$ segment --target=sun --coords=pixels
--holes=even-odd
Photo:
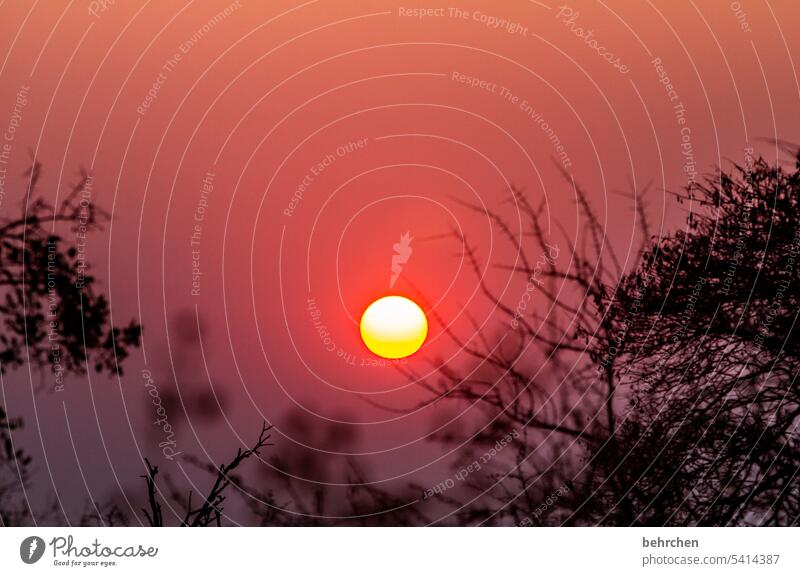
[[[407,357],[414,353],[421,347],[427,335],[428,327],[426,316],[420,307],[410,299],[400,296],[387,296],[374,301],[363,313],[360,323],[361,337],[368,349],[378,356],[389,359],[395,359]]]

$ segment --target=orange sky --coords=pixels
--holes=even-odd
[[[52,417],[42,441],[67,484],[75,479],[79,463],[64,445],[64,405],[76,421],[99,422],[73,431],[80,459],[98,459],[95,490],[108,490],[113,476],[136,477],[139,453],[147,451],[150,427],[140,371],[149,368],[165,389],[217,391],[226,398],[225,417],[180,430],[186,450],[225,450],[264,416],[279,427],[288,412],[299,409],[313,422],[320,418],[352,422],[361,435],[356,451],[381,452],[379,474],[387,478],[429,465],[432,451],[422,443],[432,417],[427,412],[402,417],[365,403],[358,392],[392,408],[408,408],[420,399],[419,392],[392,366],[375,366],[360,340],[355,322],[370,300],[388,293],[408,294],[463,333],[469,332],[466,311],[491,335],[502,329],[491,307],[481,298],[455,231],[477,247],[490,284],[513,305],[525,286],[496,267],[515,258],[496,226],[463,204],[482,204],[506,215],[518,235],[516,208],[504,191],[513,183],[537,202],[545,198],[549,216],[574,236],[580,229],[572,190],[561,170],[585,187],[607,226],[609,238],[624,255],[641,230],[626,193],[645,191],[656,234],[683,226],[682,210],[666,194],[719,165],[742,160],[748,147],[776,159],[774,140],[800,142],[800,91],[795,64],[800,54],[800,4],[787,0],[727,2],[470,1],[447,4],[382,1],[167,1],[103,3],[80,1],[4,2],[0,7],[0,128],[7,136],[0,212],[18,210],[23,171],[34,157],[44,165],[43,189],[53,200],[67,189],[82,166],[94,173],[98,202],[114,216],[112,226],[89,241],[89,255],[110,294],[115,318],[139,317],[145,327],[144,354],[137,353],[120,383],[77,380],[62,395],[37,397],[41,415]],[[458,349],[433,321],[428,342],[408,365],[424,375],[435,357],[458,363]],[[413,252],[390,289],[392,246],[409,231]],[[32,401],[29,391],[8,403],[29,414]],[[301,432],[280,441],[309,443]],[[189,315],[188,327],[176,328],[175,318]],[[196,342],[197,313],[203,338]],[[113,446],[101,451],[101,435]]]

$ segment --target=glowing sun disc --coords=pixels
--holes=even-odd
[[[378,356],[389,359],[395,359],[407,357],[416,352],[422,345],[427,335],[428,326],[426,316],[420,307],[410,299],[399,296],[387,296],[374,301],[363,313],[360,323],[361,337],[368,349]]]

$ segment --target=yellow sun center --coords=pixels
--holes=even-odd
[[[426,338],[428,327],[425,315],[421,308],[415,303],[407,298],[399,296],[386,296],[375,301],[366,310],[362,316],[360,324],[360,330],[362,338],[367,347],[375,354],[384,358],[393,359],[406,357],[416,352],[421,346]]]

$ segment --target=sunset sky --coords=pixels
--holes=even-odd
[[[167,434],[157,420],[147,383],[163,398],[174,434],[172,452],[218,459],[250,441],[264,419],[275,425],[272,454],[296,455],[267,465],[302,482],[338,483],[343,455],[354,455],[379,484],[435,477],[457,456],[425,441],[430,432],[449,426],[478,431],[488,419],[467,405],[420,405],[431,398],[419,385],[441,364],[464,369],[470,361],[444,327],[466,340],[481,335],[492,342],[508,329],[483,293],[463,247],[474,247],[486,284],[513,309],[526,285],[508,270],[518,256],[506,237],[522,238],[520,207],[508,190],[513,185],[536,205],[544,200],[557,258],[570,259],[569,244],[581,231],[572,180],[586,190],[614,248],[627,257],[642,234],[636,203],[646,202],[652,235],[684,228],[686,209],[670,193],[720,166],[746,162],[748,154],[782,159],[776,142],[800,143],[800,85],[794,69],[800,54],[800,4],[787,0],[721,2],[469,1],[445,4],[375,0],[64,2],[7,2],[0,4],[0,126],[6,146],[0,150],[0,212],[5,216],[21,211],[26,168],[42,162],[41,192],[57,203],[84,170],[92,174],[95,199],[113,218],[86,241],[87,259],[110,300],[114,323],[138,318],[144,328],[143,346],[127,360],[122,377],[71,377],[56,391],[51,373],[23,370],[4,373],[1,404],[27,422],[18,438],[34,456],[39,474],[32,494],[43,502],[57,492],[68,515],[79,515],[87,502],[138,487],[142,458],[148,456],[179,480],[197,471],[162,450]],[[357,322],[369,303],[388,294],[415,299],[428,316],[429,336],[419,352],[401,361],[381,361],[362,343]],[[475,206],[495,211],[512,225],[505,231]]]

